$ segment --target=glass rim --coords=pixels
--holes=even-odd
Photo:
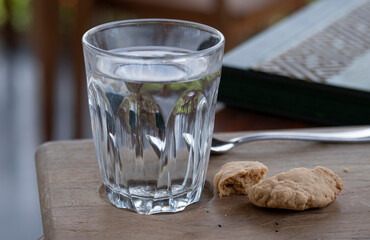
[[[115,21],[102,24],[96,26],[92,28],[85,32],[82,38],[82,42],[84,46],[89,49],[100,53],[104,55],[115,57],[131,59],[150,60],[165,60],[180,59],[184,58],[204,56],[211,52],[216,50],[223,46],[225,39],[222,33],[218,30],[214,28],[207,25],[190,21],[180,20],[175,19],[149,18],[144,19],[135,19]],[[160,22],[176,23],[193,27],[215,34],[220,37],[220,41],[214,45],[208,48],[197,51],[192,52],[179,55],[161,56],[136,56],[123,53],[118,53],[105,50],[94,45],[88,42],[88,38],[94,34],[100,31],[116,27],[118,26],[133,25],[140,23],[162,23]]]

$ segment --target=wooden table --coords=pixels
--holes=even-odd
[[[204,190],[200,202],[192,205],[182,212],[174,214],[160,214],[148,216],[141,215],[125,210],[116,208],[109,203],[102,185],[92,141],[87,140],[46,143],[40,147],[36,155],[37,172],[41,209],[45,239],[215,239],[342,239],[365,239],[370,237],[370,151],[368,143],[358,144],[328,144],[299,141],[263,141],[246,144],[224,155],[211,157]],[[225,161],[246,160],[263,162],[269,169],[267,177],[297,167],[313,168],[320,165],[330,168],[341,177],[344,183],[344,189],[335,202],[324,208],[304,211],[290,211],[258,208],[251,204],[247,197],[236,195],[219,198],[211,183],[214,175]],[[216,134],[221,138],[228,138],[245,134],[245,131],[240,133]],[[339,130],[333,127],[330,131]],[[349,172],[343,172],[347,167]]]
[[[308,121],[278,116],[274,116],[270,114],[253,111],[249,110],[227,106],[216,114],[215,121],[214,132],[224,132],[247,131],[256,130],[279,129],[309,128],[314,127],[324,127],[328,125],[315,123]]]

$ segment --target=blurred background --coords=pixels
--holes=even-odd
[[[214,27],[222,31],[226,38],[226,52],[241,43],[311,2],[306,0],[140,0],[0,0],[0,191],[0,239],[36,239],[43,235],[39,205],[34,155],[38,145],[49,140],[84,138],[90,137],[90,125],[88,113],[83,64],[81,37],[84,32],[95,25],[111,21],[127,19],[152,17],[184,19],[203,23]]]

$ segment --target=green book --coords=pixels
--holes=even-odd
[[[314,3],[237,47],[225,55],[224,59],[222,76],[219,93],[219,100],[230,105],[332,125],[351,125],[370,124],[370,0],[322,0]]]

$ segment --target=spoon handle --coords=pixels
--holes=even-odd
[[[261,140],[270,140],[274,139],[287,140],[305,140],[325,142],[363,142],[370,141],[370,128],[364,128],[364,129],[348,131],[332,132],[327,133],[317,132],[267,132],[252,134],[247,135],[229,140],[236,145],[252,141]]]

